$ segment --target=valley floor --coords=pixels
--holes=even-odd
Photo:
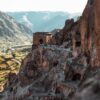
[[[4,88],[6,84],[5,84],[7,81],[7,75],[10,73],[16,73],[16,75],[19,71],[22,60],[27,54],[29,51],[26,46],[26,49],[21,46],[19,50],[19,47],[14,48],[16,49],[13,48],[13,50],[11,49],[6,49],[8,50],[4,49],[6,50],[0,52],[0,92],[3,91]]]

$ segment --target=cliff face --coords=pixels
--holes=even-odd
[[[98,0],[88,0],[88,2],[82,16],[80,20],[80,26],[81,40],[83,51],[86,52],[90,53],[91,58],[90,62],[92,66],[96,66],[99,67],[100,65],[100,57],[99,59],[100,53],[99,54],[100,48],[100,5],[99,7],[100,1]]]
[[[88,78],[87,79],[87,80],[83,82],[83,83],[79,89],[75,94],[76,95],[69,99],[70,100],[99,100],[100,98],[100,80],[99,82],[100,78],[100,70],[94,74],[92,74],[92,77]]]
[[[100,27],[100,22],[99,18],[100,10],[99,6],[100,2],[99,0],[88,0],[88,2],[84,11],[80,19],[76,22],[72,20],[67,20],[65,24],[65,27],[61,30],[56,32],[53,36],[53,40],[51,45],[43,45],[45,44],[35,46],[32,50],[26,57],[22,62],[22,64],[19,73],[16,77],[14,81],[12,81],[8,80],[8,85],[5,92],[4,93],[5,98],[2,99],[7,100],[17,100],[15,99],[22,100],[68,100],[66,99],[73,100],[99,100],[100,96],[99,94],[100,92],[98,89],[100,88],[100,81],[99,83],[100,75],[100,70],[99,49],[100,41],[99,37]],[[8,79],[12,79],[14,77],[12,77]]]
[[[32,50],[30,54],[28,54],[26,58],[22,61],[22,63],[19,74],[18,75],[16,78],[13,76],[9,76],[7,87],[5,93],[5,98],[2,99],[7,100],[16,100],[14,99],[23,100],[45,100],[65,100],[67,99],[69,95],[73,94],[76,90],[78,86],[81,82],[86,72],[88,67],[87,68],[86,58],[85,56],[81,56],[81,60],[80,58],[75,59],[72,55],[72,51],[70,47],[69,45],[69,47],[65,49],[63,46],[64,45],[58,46],[54,45],[48,46],[42,45]]]

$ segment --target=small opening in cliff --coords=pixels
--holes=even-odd
[[[60,90],[60,88],[58,86],[55,91],[55,93],[59,93],[57,94],[61,93]]]
[[[57,66],[58,65],[58,61],[54,61],[56,62],[53,62],[53,66]]]
[[[43,44],[43,39],[41,39],[39,40],[40,44]]]
[[[76,81],[81,79],[81,75],[78,73],[76,74],[72,77],[73,82],[74,81]]]
[[[81,45],[81,36],[80,32],[76,32],[76,37],[75,35],[76,43],[76,47],[80,47]]]
[[[80,41],[76,41],[76,47],[80,47],[81,46],[81,42]]]
[[[79,33],[77,30],[76,35],[80,36],[81,35],[80,32]]]
[[[94,2],[94,0],[89,0],[89,4],[92,5]]]
[[[9,90],[11,93],[13,90],[12,86]]]

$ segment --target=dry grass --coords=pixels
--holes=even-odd
[[[5,78],[10,72],[17,73],[18,73],[20,66],[19,62],[20,64],[22,60],[26,55],[26,52],[16,51],[13,53],[15,54],[15,58],[12,57],[12,54],[8,54],[8,53],[2,56],[2,53],[0,53],[0,88],[6,83],[7,79]],[[9,60],[6,60],[7,59]]]

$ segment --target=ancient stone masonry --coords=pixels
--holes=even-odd
[[[45,44],[51,44],[52,34],[48,32],[37,32],[33,34],[33,43],[34,45]]]

